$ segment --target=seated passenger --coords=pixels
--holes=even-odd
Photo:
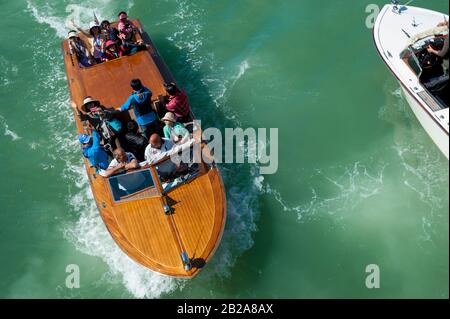
[[[138,132],[138,124],[134,121],[129,121],[127,124],[127,132],[124,139],[128,149],[134,154],[136,154],[137,159],[141,161],[145,160],[145,155],[144,157],[145,150],[148,144],[148,140],[144,137]]]
[[[118,28],[119,34],[118,36],[121,40],[121,46],[123,50],[125,55],[132,55],[139,51],[146,50],[150,45],[145,44],[142,39],[136,40],[135,34],[139,34],[138,30],[128,18],[126,13],[122,11],[119,14],[119,19]]]
[[[118,173],[125,170],[134,169],[139,167],[139,163],[133,154],[129,152],[125,152],[125,150],[121,148],[118,148],[113,152],[114,158],[109,165],[106,171],[101,175],[104,177],[109,177]]]
[[[103,39],[105,43],[110,40],[115,42],[117,43],[120,41],[119,36],[119,32],[116,28],[112,27],[111,26],[109,21],[107,20],[105,20],[101,22],[101,31]]]
[[[165,156],[170,153],[174,145],[169,139],[162,138],[156,133],[150,136],[149,144],[146,148],[145,153],[145,157],[146,161],[150,164],[154,163],[160,160]]]
[[[100,26],[96,23],[95,22],[91,22],[90,24],[90,28],[89,32],[91,36],[91,38],[92,54],[97,63],[100,63],[104,61],[104,42],[101,35],[101,30]]]
[[[115,143],[117,138],[121,139],[123,135],[123,126],[121,121],[115,117],[116,111],[112,108],[107,108],[98,101],[89,96],[84,99],[79,111],[75,103],[72,102],[72,106],[77,113],[81,121],[88,121],[91,126],[99,133],[101,134],[104,144],[109,144],[115,148]]]
[[[90,52],[92,56],[93,56],[97,63],[103,62],[103,55],[104,47],[103,49],[104,43],[101,34],[101,29],[97,21],[90,22],[89,32],[87,32],[81,28],[72,20],[71,21],[72,25],[80,32],[84,34],[85,36],[89,38],[91,47],[91,51]]]
[[[122,40],[132,41],[134,34],[138,32],[137,28],[134,25],[128,18],[127,13],[123,11],[118,14],[119,21],[118,26],[118,30],[121,34]]]
[[[124,55],[132,55],[138,52],[139,51],[141,51],[148,50],[146,49],[150,46],[143,43],[142,40],[141,40],[136,43],[127,41],[122,41],[122,43],[120,46],[124,53]]]
[[[92,167],[95,167],[98,173],[100,173],[108,168],[108,155],[100,143],[100,137],[98,133],[94,131],[91,136],[84,134],[79,134],[79,141],[82,145],[83,156],[88,159]]]
[[[105,45],[105,49],[104,60],[107,61],[113,60],[117,58],[122,57],[124,54],[124,52],[121,46],[117,45],[117,43],[111,40],[108,40]]]
[[[189,132],[182,123],[177,123],[175,115],[171,112],[167,112],[161,120],[165,123],[165,127],[163,129],[165,138],[170,140],[177,144],[183,144],[189,140]]]
[[[107,108],[100,103],[100,101],[96,100],[89,96],[86,96],[80,109],[86,114],[81,114],[80,118],[82,121],[85,120],[92,121],[92,119],[98,119],[106,122],[107,125],[112,129],[114,133],[119,134],[122,130],[123,125],[121,121],[115,117],[116,111],[112,108]],[[95,120],[92,122],[95,123]]]
[[[154,133],[160,132],[160,127],[157,118],[157,116],[153,109],[151,101],[152,93],[148,88],[144,87],[139,79],[133,79],[130,83],[130,85],[133,90],[133,92],[125,102],[119,109],[122,112],[127,111],[133,107],[136,118],[136,120],[139,125],[144,136],[148,138]]]
[[[183,123],[187,123],[191,120],[190,113],[190,108],[186,93],[178,88],[174,82],[169,84],[164,84],[166,91],[169,96],[168,101],[165,105],[166,109],[170,112],[173,112],[177,118],[177,122]]]
[[[96,62],[91,53],[88,49],[85,44],[78,36],[76,31],[72,30],[68,33],[70,55],[71,54],[74,55],[75,54],[77,58],[79,66],[82,67],[88,67],[92,66],[96,64]]]

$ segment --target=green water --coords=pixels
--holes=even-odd
[[[365,26],[367,1],[258,0],[226,1],[137,0],[126,2],[103,0],[79,1],[1,0],[0,89],[0,177],[0,297],[113,298],[251,298],[255,297],[300,298],[387,298],[424,297],[449,298],[449,238],[448,163],[420,126],[400,93],[398,85],[375,52],[370,29]],[[94,205],[83,167],[70,109],[60,44],[68,30],[65,26],[66,17],[73,11],[79,24],[87,25],[93,8],[101,18],[113,19],[118,11],[124,9],[140,19],[179,82],[188,91],[193,109],[205,126],[226,127],[279,127],[279,169],[277,174],[260,176],[258,165],[221,165],[228,197],[228,220],[221,245],[210,264],[193,281],[180,281],[155,274],[134,263],[119,250],[108,234]],[[370,290],[365,287],[365,266],[376,263],[381,270],[380,288]],[[65,285],[67,264],[78,264],[81,272],[81,288],[70,290]],[[415,0],[413,4],[449,14],[448,1]],[[385,1],[372,1],[382,6]]]

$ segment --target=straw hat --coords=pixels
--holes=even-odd
[[[92,97],[88,96],[83,100],[83,103],[81,107],[81,108],[84,112],[88,112],[88,110],[86,110],[86,105],[90,103],[95,103],[98,107],[100,104],[101,103],[97,100],[94,100]]]
[[[168,111],[162,119],[162,121],[169,121],[175,123],[177,122],[176,118],[174,114],[175,113],[169,112]]]
[[[68,39],[72,38],[73,37],[77,37],[77,32],[74,30],[72,30],[68,32]]]

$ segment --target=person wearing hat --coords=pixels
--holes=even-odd
[[[95,22],[91,22],[89,32],[91,36],[92,55],[93,55],[97,63],[99,63],[103,62],[104,54],[104,44],[105,44],[101,35],[101,27]]]
[[[105,45],[105,50],[104,59],[105,61],[109,61],[123,56],[124,55],[124,51],[122,47],[122,46],[116,44],[118,43],[112,40],[108,40]]]
[[[109,165],[109,160],[108,155],[100,143],[100,137],[97,132],[93,131],[91,136],[87,134],[80,134],[78,139],[82,147],[83,156],[88,159],[92,167],[94,167],[97,169],[97,173],[107,169]]]
[[[75,24],[74,20],[72,18],[71,22],[74,27],[80,32],[84,34],[85,36],[89,38],[91,46],[91,54],[94,58],[97,64],[103,62],[104,52],[103,54],[104,48],[104,43],[103,39],[101,35],[101,28],[98,22],[94,21],[90,22],[89,27],[89,32],[87,32]]]
[[[114,144],[117,136],[120,141],[122,138],[123,126],[121,121],[114,116],[116,112],[113,108],[106,108],[105,106],[101,105],[100,101],[94,99],[90,96],[87,96],[83,101],[83,103],[80,108],[81,112],[79,111],[74,102],[72,102],[72,106],[77,113],[81,121],[88,121],[93,128],[97,131],[108,130],[112,131],[112,134],[107,134],[111,137],[103,142],[108,143]]]
[[[112,108],[106,108],[105,106],[101,105],[100,101],[94,99],[90,96],[88,96],[83,100],[83,104],[81,105],[81,109],[84,114],[81,114],[80,117],[81,120],[88,120],[91,124],[95,123],[99,120],[103,120],[113,129],[114,133],[119,133],[122,129],[122,124],[120,120],[114,117],[116,111]],[[95,127],[97,125],[92,125]],[[94,119],[94,121],[91,120]]]
[[[179,144],[183,144],[185,142],[189,139],[189,132],[182,123],[178,123],[175,116],[172,112],[167,112],[162,120],[165,124],[163,129],[164,137],[171,140],[175,143]]]
[[[69,46],[69,50],[71,55],[76,55],[78,62],[80,67],[89,67],[95,64],[95,60],[86,46],[86,44],[80,38],[75,30],[68,31]]]

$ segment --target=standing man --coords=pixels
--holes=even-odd
[[[130,85],[133,90],[133,92],[123,105],[118,109],[122,112],[127,111],[131,108],[133,108],[135,113],[137,123],[138,123],[141,129],[143,134],[147,139],[153,134],[160,131],[159,122],[158,124],[157,116],[152,107],[151,102],[152,92],[148,88],[144,87],[139,79],[133,79],[130,84]]]

